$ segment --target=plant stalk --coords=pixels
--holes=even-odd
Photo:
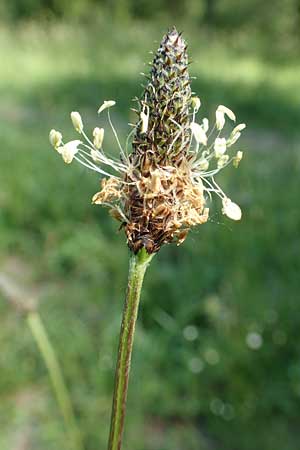
[[[83,450],[83,447],[80,434],[76,424],[75,416],[69,395],[56,354],[40,316],[38,312],[28,312],[26,316],[27,322],[47,368],[54,392],[64,420],[66,428],[73,450]]]
[[[108,450],[121,450],[122,440],[126,410],[126,403],[128,387],[130,368],[136,320],[137,319],[139,302],[145,271],[153,256],[148,254],[144,248],[136,254],[131,255],[130,260],[127,291],[124,308],[119,340],[119,346],[117,364],[115,374],[115,381],[110,430],[108,446]]]

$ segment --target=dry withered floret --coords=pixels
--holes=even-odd
[[[243,155],[241,151],[230,157],[227,151],[238,139],[246,124],[240,124],[235,127],[228,138],[220,136],[227,118],[235,123],[235,114],[228,108],[220,104],[216,111],[216,122],[208,135],[209,123],[207,118],[203,118],[200,124],[194,120],[201,105],[200,99],[192,96],[190,76],[188,70],[187,45],[175,28],[165,35],[155,55],[142,98],[138,102],[138,121],[129,137],[132,136],[132,150],[130,154],[122,148],[111,120],[109,110],[116,103],[112,100],[104,101],[98,112],[107,110],[108,119],[120,149],[120,161],[107,157],[103,150],[104,129],[96,127],[93,132],[93,143],[85,134],[82,120],[79,112],[72,112],[71,117],[74,127],[85,138],[86,143],[76,140],[63,144],[61,133],[51,129],[50,140],[55,149],[61,154],[65,162],[69,163],[74,159],[105,176],[101,182],[101,189],[92,199],[93,203],[109,206],[111,215],[120,221],[125,230],[129,247],[135,253],[144,248],[150,253],[157,252],[163,244],[175,242],[179,245],[184,241],[191,227],[205,223],[208,219],[207,199],[213,191],[222,199],[223,213],[235,221],[241,218],[241,209],[228,198],[215,181],[214,176],[224,167],[231,163],[237,167]],[[216,134],[212,145],[207,144],[212,132]],[[118,175],[110,174],[112,168]]]

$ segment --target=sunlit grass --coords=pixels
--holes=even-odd
[[[0,89],[5,98],[10,98],[13,93],[36,96],[36,90],[41,90],[40,97],[47,96],[47,88],[51,89],[62,83],[74,82],[74,96],[76,100],[76,81],[95,80],[100,84],[107,84],[112,79],[135,84],[138,88],[139,72],[147,72],[147,63],[150,58],[149,51],[155,49],[155,39],[160,32],[159,27],[155,29],[143,24],[136,24],[128,29],[121,26],[113,28],[104,20],[96,25],[90,25],[88,34],[86,27],[63,24],[45,24],[39,27],[35,23],[25,24],[10,29],[4,26],[0,28],[1,43],[0,56],[3,63],[1,71]],[[224,44],[216,36],[211,38],[200,32],[187,30],[186,34],[192,59],[191,74],[197,77],[201,86],[201,80],[212,85],[221,84],[225,91],[229,89],[234,91],[236,96],[243,96],[248,92],[263,96],[265,89],[294,106],[298,104],[300,96],[299,88],[300,64],[296,62],[289,64],[270,61],[246,51],[242,51],[228,45],[228,37]],[[126,93],[118,90],[118,97],[127,98]],[[205,98],[205,91],[201,94]],[[268,94],[266,102],[270,99]]]

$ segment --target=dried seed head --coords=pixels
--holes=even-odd
[[[101,191],[95,194],[92,199],[92,203],[97,204],[103,204],[108,203],[108,204],[120,198],[120,184],[118,180],[114,178],[103,178],[101,182]]]

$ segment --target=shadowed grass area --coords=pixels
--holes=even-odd
[[[299,237],[300,213],[298,208],[300,159],[298,141],[300,64],[265,61],[187,29],[191,59],[191,74],[197,77],[192,86],[203,101],[203,112],[211,118],[216,105],[222,103],[234,109],[240,121],[246,121],[250,130],[240,144],[246,155],[239,170],[228,168],[221,177],[226,192],[243,207],[244,217],[240,224],[230,223],[217,210],[212,212],[210,223],[197,229],[180,249],[170,246],[163,249],[147,274],[138,327],[129,399],[125,449],[156,450],[187,449],[294,450],[298,440],[297,422],[299,415],[300,375],[298,343],[300,316],[298,311]],[[127,272],[127,253],[123,234],[104,209],[90,205],[90,199],[98,188],[98,177],[75,165],[68,168],[48,145],[49,128],[58,128],[69,138],[75,135],[69,120],[69,111],[79,109],[90,128],[99,124],[96,110],[105,98],[118,100],[112,116],[124,141],[128,129],[126,123],[135,119],[129,110],[132,98],[141,92],[139,72],[146,70],[147,51],[156,47],[152,40],[160,38],[161,30],[138,24],[127,29],[109,30],[109,25],[102,22],[96,28],[29,24],[15,30],[1,29],[0,128],[1,143],[0,220],[1,271],[8,273],[17,281],[26,272],[25,283],[38,290],[41,312],[64,368],[88,450],[105,447],[108,432],[114,360]],[[1,300],[0,305],[0,342],[2,350],[0,384],[1,449],[11,449],[15,431],[27,426],[32,449],[67,448],[59,414],[49,387],[45,369],[21,317]],[[19,400],[28,389],[39,401],[27,415],[26,396],[20,412]],[[105,138],[107,149],[117,151],[109,132]]]
[[[57,114],[59,107],[90,107],[94,110],[104,95],[116,98],[122,112],[127,113],[131,98],[139,95],[143,78],[139,76],[139,72],[147,72],[147,62],[152,59],[148,52],[155,49],[157,45],[154,41],[164,31],[144,24],[137,24],[130,29],[119,27],[111,34],[110,23],[101,22],[96,26],[91,25],[88,30],[83,27],[59,24],[55,26],[44,24],[43,28],[30,24],[11,30],[0,28],[3,66],[1,78],[2,109],[6,105],[5,100],[11,103],[13,98],[34,111],[45,109],[46,115]],[[291,130],[297,128],[298,118],[300,64],[296,61],[270,61],[237,48],[226,39],[222,45],[218,36],[208,36],[187,29],[186,34],[189,45],[192,63],[190,71],[197,78],[192,86],[203,100],[203,106],[209,104],[212,111],[221,100],[237,107],[240,113],[261,126]]]

